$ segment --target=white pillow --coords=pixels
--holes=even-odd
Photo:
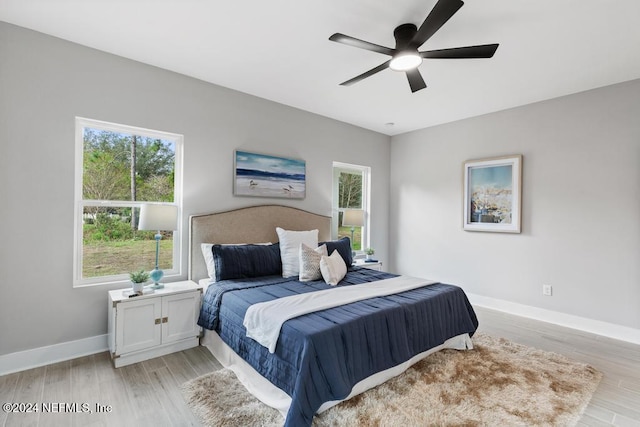
[[[322,275],[320,269],[320,261],[323,256],[328,256],[326,243],[316,248],[311,248],[303,243],[300,245],[299,258],[299,281],[304,282],[318,280],[322,278]]]
[[[215,265],[213,257],[212,248],[213,244],[209,243],[202,243],[201,246],[202,253],[206,264],[208,274],[211,279],[215,282]]]
[[[215,263],[213,258],[212,247],[215,244],[209,243],[201,243],[201,249],[205,262],[207,269],[208,274],[210,278],[214,283],[216,279],[215,268]],[[257,245],[271,245],[271,242],[267,242],[265,243],[254,243]],[[223,246],[230,246],[234,244],[226,244]],[[245,245],[245,243],[237,244],[238,245]]]
[[[322,256],[320,263],[320,268],[322,276],[326,283],[333,286],[337,285],[345,276],[347,272],[347,267],[342,257],[338,251],[334,250],[330,256]]]
[[[309,247],[314,248],[318,246],[318,230],[302,231],[290,231],[277,227],[276,229],[279,239],[282,263],[283,277],[290,277],[299,276],[299,250],[301,244],[304,243]]]

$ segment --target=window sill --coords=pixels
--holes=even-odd
[[[117,277],[104,278],[86,279],[79,281],[73,283],[73,288],[102,287],[102,286],[113,287],[117,285],[121,288],[131,286],[131,282],[128,278],[119,276]],[[164,276],[162,283],[170,282],[178,280],[181,280],[181,274],[177,271],[171,271]]]

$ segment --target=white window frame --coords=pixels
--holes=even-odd
[[[361,234],[362,238],[361,245],[361,250],[356,251],[356,255],[363,255],[366,248],[370,246],[370,211],[371,167],[334,161],[333,166],[332,211],[332,235],[334,239],[338,237],[339,219],[339,213],[347,209],[338,207],[339,181],[339,176],[341,172],[357,172],[362,174],[362,193],[363,225]]]
[[[146,202],[136,201],[83,200],[83,166],[84,144],[84,128],[92,128],[108,131],[124,133],[172,141],[175,149],[174,198],[174,203],[178,208],[178,229],[173,232],[173,268],[169,270],[163,270],[165,279],[175,278],[182,275],[182,247],[181,243],[182,227],[182,174],[183,152],[183,135],[85,118],[76,117],[75,151],[74,229],[73,287],[104,285],[129,282],[128,274],[111,275],[86,278],[82,278],[83,260],[83,212],[85,206],[139,207]],[[150,246],[156,242],[149,241]]]

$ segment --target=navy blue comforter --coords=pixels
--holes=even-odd
[[[420,353],[439,345],[451,337],[465,333],[473,334],[478,326],[477,318],[464,292],[456,286],[439,283],[394,295],[373,298],[301,316],[284,322],[274,354],[247,336],[242,322],[249,305],[286,296],[330,288],[322,281],[302,283],[294,279],[271,276],[262,278],[222,281],[210,286],[205,295],[198,325],[216,331],[225,342],[257,371],[292,397],[292,401],[284,426],[310,426],[315,413],[324,402],[346,398],[355,384],[373,374],[397,365]],[[348,286],[395,276],[365,268],[353,268],[338,286]]]

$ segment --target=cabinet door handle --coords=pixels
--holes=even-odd
[[[163,317],[162,319],[162,323],[167,323],[168,321],[168,317]]]
[[[161,324],[161,318],[157,318],[156,320],[155,318],[155,323],[156,325]]]

